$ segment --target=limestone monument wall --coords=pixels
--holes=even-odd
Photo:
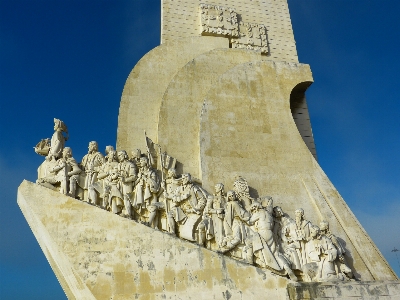
[[[122,93],[116,148],[107,145],[104,155],[95,141],[89,142],[88,153],[78,162],[73,156],[72,149],[66,146],[69,130],[63,121],[54,118],[54,135],[37,143],[35,152],[45,157],[39,169],[36,184],[24,181],[18,189],[18,204],[69,299],[370,299],[400,299],[400,283],[396,275],[317,162],[305,94],[313,80],[310,66],[298,62],[294,39],[286,0],[216,0],[211,3],[191,0],[163,0],[161,45],[147,53],[130,72]]]
[[[269,50],[271,54],[270,59],[279,61],[298,62],[297,51],[289,11],[288,5],[286,0],[262,0],[258,1],[244,0],[216,0],[210,1],[188,0],[162,0],[161,44],[173,40],[185,37],[198,36],[201,34],[201,15],[199,7],[201,3],[217,5],[231,8],[240,15],[238,21],[249,23],[264,24],[267,29]]]

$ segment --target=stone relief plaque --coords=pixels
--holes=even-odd
[[[204,4],[200,4],[201,24],[201,33],[205,35],[213,35],[233,37],[238,37],[239,34],[238,29],[238,24],[237,13],[231,8],[224,7],[216,5]]]
[[[246,23],[240,22],[239,27],[239,35],[236,39],[231,39],[232,48],[243,48],[252,50],[259,51],[263,54],[268,54],[267,30],[265,25],[261,24],[250,23]]]
[[[269,54],[268,48],[267,33],[266,26],[262,24],[239,22],[240,16],[231,8],[209,4],[200,4],[201,24],[201,35],[209,35],[222,36],[230,38],[232,48],[247,49],[257,51],[263,54]]]

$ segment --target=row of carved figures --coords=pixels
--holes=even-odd
[[[156,164],[149,148],[147,154],[142,154],[139,149],[133,151],[130,157],[125,150],[115,151],[111,145],[106,147],[105,156],[98,151],[98,144],[94,141],[89,143],[88,152],[78,164],[73,157],[71,148],[65,147],[68,131],[64,123],[58,119],[54,119],[55,124],[53,138],[42,140],[35,148],[35,152],[47,157],[38,170],[37,184],[53,189],[106,210],[171,234],[242,261],[271,271],[294,280],[311,281],[353,280],[353,273],[346,260],[346,251],[341,240],[330,232],[328,222],[322,221],[319,227],[306,220],[303,209],[296,209],[294,220],[278,206],[273,207],[273,199],[269,197],[254,198],[250,196],[248,183],[243,177],[237,177],[233,184],[233,190],[226,192],[222,183],[216,183],[214,193],[209,193],[193,180],[188,173],[178,176],[175,167],[176,160],[172,159],[173,164],[160,162],[159,169],[152,168]],[[167,156],[160,151],[158,156],[160,161]],[[147,146],[150,140],[146,137]]]

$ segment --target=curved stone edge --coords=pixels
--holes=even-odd
[[[143,56],[135,66],[127,78],[122,94],[119,112],[117,138],[117,149],[124,149],[128,151],[133,150],[143,144],[143,133],[145,129],[150,137],[157,137],[157,132],[158,116],[163,95],[169,83],[178,70],[195,57],[205,52],[218,48],[229,48],[229,40],[225,38],[207,37],[189,37],[167,42],[153,49]]]
[[[324,172],[320,165],[315,160],[315,167],[316,171],[314,175],[313,179],[324,200],[346,233],[349,239],[355,246],[357,251],[365,264],[368,268],[375,280],[399,280],[399,278],[368,234],[332,183]]]
[[[263,60],[266,58],[261,55],[252,51],[241,49],[215,49],[208,52],[198,55],[178,71],[170,82],[163,96],[159,115],[158,128],[158,143],[171,155],[178,158],[180,163],[184,165],[183,169],[177,171],[193,174],[191,175],[201,180],[199,171],[200,159],[200,148],[198,134],[200,127],[200,123],[201,111],[205,95],[223,73],[237,65],[252,61]],[[183,125],[186,130],[181,130]]]
[[[311,74],[307,65],[291,64],[265,61],[239,65],[223,74],[216,86],[211,89],[205,99],[202,116],[200,137],[202,164],[202,173],[208,175],[203,180],[204,188],[209,189],[218,180],[222,182],[232,182],[234,173],[245,177],[261,196],[266,194],[273,197],[276,205],[283,205],[284,210],[292,214],[297,207],[305,208],[307,218],[317,225],[323,220],[329,220],[332,231],[348,243],[347,249],[355,272],[361,272],[355,276],[362,280],[392,280],[398,278],[339,194],[322,171],[302,139],[290,115],[289,100],[291,91],[299,82],[310,81],[306,74]],[[222,113],[230,113],[225,108],[235,105],[227,102],[236,100],[231,91],[244,91],[235,86],[241,84],[244,88],[252,85],[256,89],[269,80],[267,75],[254,74],[254,69],[259,65],[269,66],[272,83],[274,77],[281,78],[267,88],[274,102],[266,101],[265,107],[270,106],[269,113],[261,118],[274,124],[263,134],[256,134],[254,139],[248,138],[258,131],[255,127],[244,136],[246,141],[241,141],[234,130],[234,139],[227,143],[226,139],[229,129],[224,127],[229,120],[222,120]],[[250,96],[255,102],[269,98],[265,93],[260,99],[258,91],[249,96],[244,95],[240,100]],[[236,79],[238,73],[253,78],[246,84]],[[243,128],[244,124],[232,123],[233,128]],[[259,155],[246,153],[255,149],[259,149]],[[264,138],[263,147],[257,146],[251,142],[260,143]],[[215,110],[214,115],[209,115],[208,110]],[[240,141],[245,149],[240,151]],[[268,154],[260,160],[264,152]],[[235,110],[240,114],[245,109],[241,110]],[[239,119],[246,123],[244,118],[234,118]],[[286,141],[281,138],[286,135]],[[224,129],[218,130],[221,125]]]
[[[92,294],[79,277],[78,278],[68,261],[68,259],[63,253],[59,251],[58,247],[54,240],[50,236],[39,215],[35,214],[35,213],[30,206],[29,201],[29,194],[24,193],[27,186],[34,184],[24,180],[18,189],[17,198],[17,202],[44,254],[55,274],[68,299],[95,299]]]
[[[277,299],[287,299],[287,289],[288,279],[258,268],[232,259],[194,244],[179,239],[82,202],[24,180],[20,186],[18,192],[18,203],[69,299],[125,299],[135,297],[139,299],[171,298],[188,299],[262,299],[267,295]]]

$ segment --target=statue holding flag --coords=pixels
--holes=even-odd
[[[158,176],[155,170],[150,167],[149,160],[147,157],[141,157],[140,160],[139,170],[135,184],[135,194],[133,202],[133,206],[138,216],[139,221],[146,223],[150,226],[154,228],[158,228],[158,219],[156,221],[157,211],[162,205],[158,201],[158,194],[160,187],[160,181]]]

